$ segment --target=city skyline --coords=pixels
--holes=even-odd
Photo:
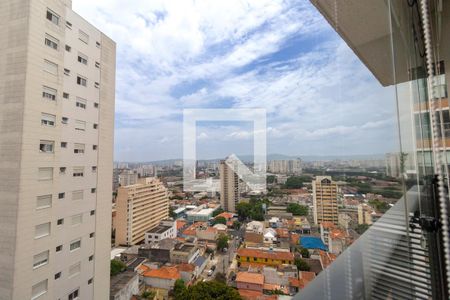
[[[267,110],[268,153],[336,155],[341,154],[361,154],[395,152],[394,135],[394,89],[381,87],[369,72],[323,18],[309,3],[298,1],[243,3],[208,3],[143,1],[124,7],[117,1],[106,1],[95,3],[81,0],[74,2],[74,8],[90,21],[118,41],[117,91],[115,143],[115,159],[122,161],[161,160],[182,157],[182,114],[184,108],[263,108]],[[221,157],[251,148],[251,130],[244,124],[198,124],[198,146],[205,151],[205,157]],[[358,85],[354,86],[354,78],[358,78]]]

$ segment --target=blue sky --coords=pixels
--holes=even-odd
[[[148,161],[182,157],[182,114],[184,108],[263,108],[267,110],[267,152],[291,155],[340,155],[385,153],[394,150],[395,144],[394,114],[395,110],[393,88],[383,88],[308,1],[241,0],[213,1],[131,0],[125,5],[121,0],[73,0],[73,9],[117,42],[117,74],[115,148],[115,159],[123,161]],[[199,158],[220,158],[232,153],[249,154],[252,148],[252,127],[245,123],[199,124],[197,146]]]

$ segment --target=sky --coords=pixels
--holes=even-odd
[[[395,106],[393,89],[382,87],[314,7],[307,0],[229,0],[225,1],[157,0],[128,0],[125,5],[124,0],[73,0],[73,9],[117,43],[115,154],[115,161],[151,161],[183,157],[183,109],[224,108],[261,108],[266,110],[267,122],[267,152],[294,156],[311,155],[381,154],[395,150]],[[251,122],[198,122],[197,127],[197,157],[202,159],[221,158],[233,153],[250,154],[253,148],[253,127]]]

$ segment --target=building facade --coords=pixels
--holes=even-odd
[[[145,242],[146,244],[153,243],[153,242],[157,243],[164,239],[169,239],[176,238],[177,235],[176,222],[172,220],[162,220],[160,224],[158,226],[151,229],[145,233]]]
[[[300,159],[295,159],[293,160],[273,160],[269,162],[268,167],[268,171],[274,173],[281,174],[298,175],[302,173],[302,164]]]
[[[236,212],[236,206],[239,201],[239,178],[237,174],[227,165],[225,161],[221,161],[219,166],[220,182],[220,197],[221,205],[224,210],[228,212]]]
[[[5,0],[0,2],[0,39],[2,46],[0,50],[0,101],[2,105],[0,112],[0,199],[0,264],[2,271],[0,278],[0,299],[107,299],[109,292],[109,273],[111,214],[111,203],[115,85],[115,43],[73,11],[70,0],[46,0],[28,1]]]
[[[143,178],[139,179],[137,184],[133,185],[119,187],[118,190],[116,205],[117,214],[116,227],[116,245],[134,245],[145,240],[145,232],[153,228],[158,226],[161,221],[168,218],[168,213],[169,201],[167,189],[157,178],[151,177],[149,178]]]
[[[332,181],[331,176],[319,176],[312,182],[313,192],[313,208],[314,220],[315,224],[319,224],[323,222],[331,222],[336,225],[338,225],[338,205],[337,201],[338,195],[338,187],[337,183]]]

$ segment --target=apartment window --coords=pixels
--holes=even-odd
[[[50,230],[51,226],[50,222],[45,223],[41,224],[35,226],[35,239],[38,239],[49,235],[50,234]]]
[[[72,200],[83,200],[84,196],[84,191],[82,190],[77,190],[72,192]]]
[[[46,18],[50,21],[56,25],[59,25],[59,22],[60,16],[51,10],[49,9],[47,9],[47,11]]]
[[[97,145],[93,145],[93,150],[97,150],[98,146]]]
[[[46,34],[45,37],[45,45],[53,49],[58,50],[59,40],[55,38],[48,34]]]
[[[89,237],[92,238],[94,237],[95,233],[93,232],[91,233],[90,233]]]
[[[67,45],[65,45],[65,49],[67,52],[71,52],[71,46]]]
[[[92,171],[94,174],[97,170],[97,166],[92,166]]]
[[[95,102],[94,103],[94,107],[97,108],[99,107],[99,103]]]
[[[96,87],[94,88],[99,88],[99,83],[97,82],[95,82],[94,86]]]
[[[91,210],[90,213],[91,217],[93,215],[95,215],[95,210]]]
[[[77,77],[77,84],[80,85],[85,86],[86,88],[87,84],[87,80],[86,78],[79,75]]]
[[[81,64],[87,65],[88,61],[88,57],[85,55],[79,52],[78,55],[78,62],[83,63]]]
[[[45,113],[41,113],[41,125],[47,126],[54,127],[55,125],[56,116],[54,115],[49,114]]]
[[[36,208],[37,210],[49,208],[52,206],[52,194],[47,194],[49,195],[42,195],[37,197],[36,204]]]
[[[38,169],[38,180],[43,181],[48,180],[52,180],[53,178],[53,168],[51,167],[43,167]]]
[[[53,153],[54,151],[54,141],[41,140],[40,142],[39,149],[41,153]]]
[[[62,117],[62,121],[61,119],[62,124],[68,124],[68,118],[66,117]]]
[[[79,249],[81,246],[81,239],[77,239],[77,240],[71,242],[70,245],[70,251],[73,251]]]
[[[57,94],[57,90],[46,86],[43,86],[43,88],[42,97],[49,100],[55,101],[56,99]]]
[[[98,129],[98,124],[94,123],[93,125],[93,129]]]
[[[100,48],[101,45],[100,42],[96,41],[96,47],[99,48]]]
[[[79,289],[76,290],[69,294],[68,299],[69,300],[77,300],[79,296]],[[70,275],[69,273],[69,276],[70,277],[73,277],[71,276]],[[73,275],[74,276],[77,274]]]
[[[33,256],[33,269],[36,269],[47,264],[48,264],[49,258],[49,250],[47,250]]]
[[[83,177],[84,175],[84,167],[74,167],[73,170],[73,177]]]
[[[76,102],[76,107],[77,107],[81,108],[86,109],[86,106],[87,100],[82,98],[77,97]]]
[[[94,255],[90,255],[89,257],[89,261],[92,261],[94,257]]]
[[[31,299],[32,300],[34,300],[38,298],[46,293],[48,288],[48,280],[46,279],[32,286]]]
[[[96,193],[96,188],[91,188],[91,193]]]
[[[96,68],[100,68],[100,63],[99,62],[95,62],[95,66]]]
[[[75,143],[74,148],[74,153],[79,154],[84,154],[85,150],[85,144]]]
[[[86,122],[84,121],[79,120],[75,120],[75,130],[85,131],[86,127]]]
[[[84,32],[81,30],[79,30],[79,39],[83,42],[87,44],[88,44],[89,40],[89,35]]]
[[[70,70],[66,68],[64,68],[64,74],[68,76],[70,75]]]
[[[92,284],[93,280],[93,278],[90,278],[88,281],[88,285]]]
[[[67,142],[61,142],[61,148],[67,148]]]
[[[64,223],[64,219],[62,218],[57,220],[57,225],[63,225]]]
[[[45,59],[44,60],[44,71],[54,75],[58,75],[58,66],[57,64]]]
[[[55,280],[59,279],[61,276],[61,272],[59,272],[55,274],[54,277]]]
[[[71,23],[68,21],[66,21],[66,26],[68,29],[72,29],[72,23]]]
[[[63,192],[58,194],[58,199],[64,199],[65,197],[65,193]]]
[[[74,226],[78,225],[82,223],[82,214],[78,214],[71,217],[71,225]]]
[[[56,252],[58,252],[62,251],[63,247],[63,245],[60,245],[56,247]]]
[[[65,99],[69,99],[69,93],[63,92],[63,98]]]
[[[60,174],[65,174],[66,170],[66,167],[60,167]]]

